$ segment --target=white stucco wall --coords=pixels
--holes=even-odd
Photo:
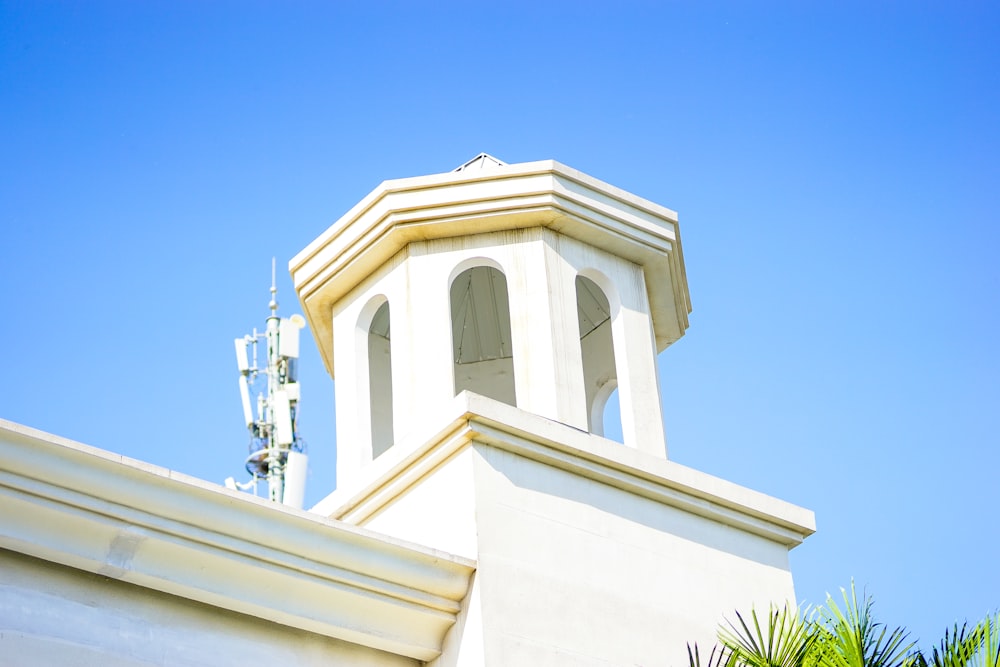
[[[454,400],[452,426],[427,439],[398,443],[392,455],[373,470],[371,480],[328,500],[334,515],[368,528],[478,560],[474,588],[445,639],[442,655],[432,664],[436,667],[468,667],[474,665],[687,665],[686,643],[712,646],[720,620],[738,610],[796,601],[788,554],[814,527],[810,512],[688,468],[477,395],[465,393]]]
[[[712,646],[721,614],[772,602],[795,601],[787,546],[622,490],[492,447],[480,447],[476,463],[479,531],[478,576],[482,586],[484,642],[488,665],[687,665],[686,643],[696,641],[702,646]]]
[[[465,449],[434,468],[433,474],[426,482],[412,486],[401,500],[392,503],[364,522],[365,528],[420,544],[431,545],[438,549],[474,560],[478,555],[476,480],[473,464],[477,454],[471,449]]]
[[[313,666],[350,665],[360,667],[419,665],[420,662],[220,609],[8,551],[0,549],[0,667],[23,667],[31,665],[71,665],[75,667],[192,666],[211,665],[215,666],[282,665]]]

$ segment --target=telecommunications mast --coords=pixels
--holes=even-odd
[[[258,480],[267,479],[268,499],[299,508],[303,505],[307,458],[297,427],[300,396],[300,386],[297,380],[300,330],[305,326],[305,319],[297,313],[286,319],[277,315],[274,259],[272,257],[272,277],[269,306],[270,312],[263,333],[254,328],[253,333],[234,340],[240,376],[239,383],[245,423],[250,435],[249,453],[244,464],[251,477],[248,482],[239,484],[231,477],[226,480],[226,487],[252,491],[256,496]],[[260,375],[265,377],[266,389],[257,393],[255,414],[249,395]],[[258,344],[264,351],[264,366],[258,367]]]

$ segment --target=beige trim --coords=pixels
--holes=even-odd
[[[0,547],[119,580],[316,633],[423,660],[438,656],[447,629],[454,623],[475,567],[475,562],[273,503],[0,419]]]
[[[327,368],[333,374],[332,311],[337,301],[411,242],[478,233],[547,226],[557,232],[614,253],[643,267],[659,351],[681,337],[686,329],[691,308],[675,212],[554,161],[538,161],[478,171],[465,171],[385,181],[291,260],[289,266],[297,292]]]
[[[327,497],[311,510],[361,526],[410,490],[430,472],[467,447],[488,446],[499,448],[739,529],[793,548],[815,531],[815,517],[811,511],[678,464],[624,446],[471,392],[462,392],[449,407],[448,416],[441,415],[434,423],[448,423],[446,428],[402,440],[360,474],[358,482]]]

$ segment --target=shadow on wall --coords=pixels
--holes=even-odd
[[[512,485],[532,496],[517,504],[522,507],[558,507],[560,503],[553,504],[549,499],[555,497],[571,504],[565,508],[566,520],[551,512],[546,518],[556,523],[581,524],[580,505],[587,505],[596,514],[582,524],[601,527],[614,524],[601,519],[600,514],[613,515],[675,537],[767,566],[785,570],[789,568],[787,547],[764,538],[695,514],[688,510],[672,507],[577,474],[555,469],[549,465],[485,445],[476,446],[486,462]],[[645,543],[634,545],[647,550],[651,545]]]

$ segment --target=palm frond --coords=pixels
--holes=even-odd
[[[813,642],[810,626],[799,613],[786,605],[782,610],[772,607],[768,610],[766,627],[755,610],[751,609],[750,624],[737,612],[738,624],[727,620],[728,627],[720,627],[719,639],[723,646],[745,667],[802,667]]]
[[[702,666],[697,643],[693,646],[689,643],[687,647],[689,659],[689,667],[737,667],[736,658],[735,654],[727,650],[725,646],[717,645],[713,646],[706,664]]]
[[[918,667],[968,667],[972,659],[982,642],[982,631],[981,626],[977,626],[968,632],[968,623],[963,623],[960,627],[957,623],[951,630],[945,630],[945,635],[940,644],[932,648],[929,659],[922,654],[918,656]]]
[[[884,624],[875,622],[872,612],[873,600],[865,595],[864,601],[859,601],[852,580],[850,595],[843,589],[844,609],[840,609],[832,597],[828,596],[826,605],[819,610],[820,626],[817,631],[817,640],[822,646],[818,653],[821,667],[910,667],[917,662],[912,653],[914,642],[907,642],[908,633],[901,626],[890,631]]]
[[[970,667],[1000,667],[1000,610],[991,615],[987,615],[977,626],[977,630],[980,636],[980,641],[978,649],[969,661]]]

